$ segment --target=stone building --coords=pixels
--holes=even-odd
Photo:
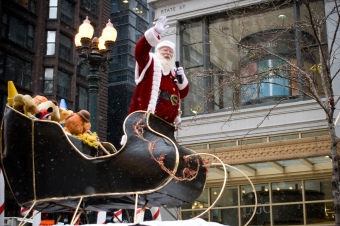
[[[0,2],[1,34],[0,52],[1,80],[0,86],[1,94],[1,112],[7,100],[7,81],[12,79],[19,93],[34,95],[42,95],[52,100],[60,101],[60,99],[65,99],[69,109],[76,111],[83,109],[88,109],[88,82],[85,77],[90,73],[86,66],[81,70],[77,67],[78,57],[74,42],[74,38],[78,31],[79,26],[88,15],[88,17],[95,30],[94,35],[99,37],[110,16],[110,1],[106,0],[80,1],[65,0],[61,1],[54,0],[39,2],[35,0],[20,1],[14,0],[5,0]],[[99,134],[102,139],[106,141],[107,95],[107,75],[104,73],[100,73],[101,78],[99,87],[99,102],[97,108]]]
[[[155,11],[155,19],[162,15],[167,16],[170,26],[162,38],[177,43],[176,56],[185,69],[190,85],[190,93],[182,105],[182,126],[177,133],[177,138],[181,144],[202,154],[203,158],[215,163],[220,161],[202,153],[213,154],[227,165],[227,181],[224,185],[224,171],[222,165],[210,166],[205,191],[194,203],[181,208],[181,219],[188,219],[198,215],[204,219],[230,225],[244,225],[254,213],[254,218],[249,225],[308,225],[313,224],[334,225],[334,211],[331,187],[332,164],[330,157],[330,140],[325,114],[320,105],[300,92],[299,81],[286,79],[292,74],[286,69],[287,61],[308,71],[313,71],[313,66],[318,64],[317,50],[318,46],[327,51],[333,29],[331,16],[320,30],[319,46],[310,27],[304,26],[295,26],[299,20],[306,21],[308,10],[294,1],[233,1],[217,0],[213,1],[195,0],[181,1],[147,0]],[[324,18],[332,7],[331,1],[310,1],[313,12]],[[257,207],[255,211],[253,189],[257,192]],[[265,52],[260,52],[255,48],[249,48],[258,45]],[[332,86],[337,87],[340,83],[335,79]],[[337,64],[334,62],[332,70],[337,71]],[[211,209],[202,215],[200,214],[213,205]],[[315,83],[319,83],[317,74],[315,74]],[[263,76],[261,82],[256,82],[259,76]],[[322,98],[324,94],[320,88],[319,94]],[[254,184],[253,188],[247,178]],[[279,68],[274,73],[273,68]],[[221,193],[221,199],[216,200]]]

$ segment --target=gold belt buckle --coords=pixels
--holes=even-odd
[[[178,103],[178,96],[173,94],[170,96],[170,100],[173,106],[177,105]]]

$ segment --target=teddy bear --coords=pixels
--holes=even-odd
[[[86,132],[91,129],[90,117],[90,113],[86,110],[81,110],[78,112],[74,113],[69,117],[65,120],[64,129],[67,133],[68,132],[73,135],[77,135],[82,134]]]
[[[38,110],[39,111],[46,110],[51,107],[52,107],[53,111],[51,113],[51,120],[54,121],[59,122],[60,120],[59,110],[58,103],[55,101],[49,100],[41,103],[37,106]]]
[[[101,143],[96,133],[92,133],[90,130],[91,126],[90,119],[90,113],[86,110],[81,110],[78,112],[74,113],[69,117],[66,120],[64,126],[64,130],[69,133],[76,137],[80,138],[84,143],[88,144],[88,145],[97,149],[100,147],[103,151],[104,153],[109,154],[111,153],[101,144]]]
[[[13,99],[13,108],[18,111],[24,113],[24,114],[29,116],[31,115],[35,116],[39,111],[35,102],[31,96],[29,95],[16,94]]]
[[[73,115],[74,112],[72,110],[68,110],[64,108],[60,107],[59,108],[59,112],[60,118],[59,123],[62,125],[64,125],[66,121],[66,119],[70,117],[72,115]]]

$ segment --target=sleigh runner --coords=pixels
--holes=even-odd
[[[124,122],[124,131],[127,137],[127,143],[119,150],[103,156],[94,156],[96,151],[81,143],[79,139],[66,134],[58,122],[34,120],[6,105],[2,126],[1,164],[7,184],[19,205],[44,212],[54,212],[73,211],[79,208],[85,211],[112,211],[119,208],[132,209],[136,207],[149,206],[179,207],[192,202],[202,193],[206,179],[206,170],[203,166],[203,160],[192,151],[177,144],[173,133],[174,129],[171,125],[159,118],[147,112],[139,111],[128,115]],[[111,146],[107,142],[106,146]]]

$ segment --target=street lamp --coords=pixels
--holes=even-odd
[[[91,130],[97,131],[97,115],[99,80],[100,79],[99,74],[100,71],[106,71],[106,67],[108,63],[112,60],[110,54],[115,43],[117,36],[117,32],[113,25],[109,20],[102,32],[102,36],[99,38],[95,37],[92,39],[93,34],[94,30],[87,17],[79,27],[79,33],[75,37],[75,44],[77,48],[77,52],[80,58],[78,65],[81,68],[83,64],[88,64],[90,68],[90,72],[87,77],[89,84],[89,110],[90,114]]]

